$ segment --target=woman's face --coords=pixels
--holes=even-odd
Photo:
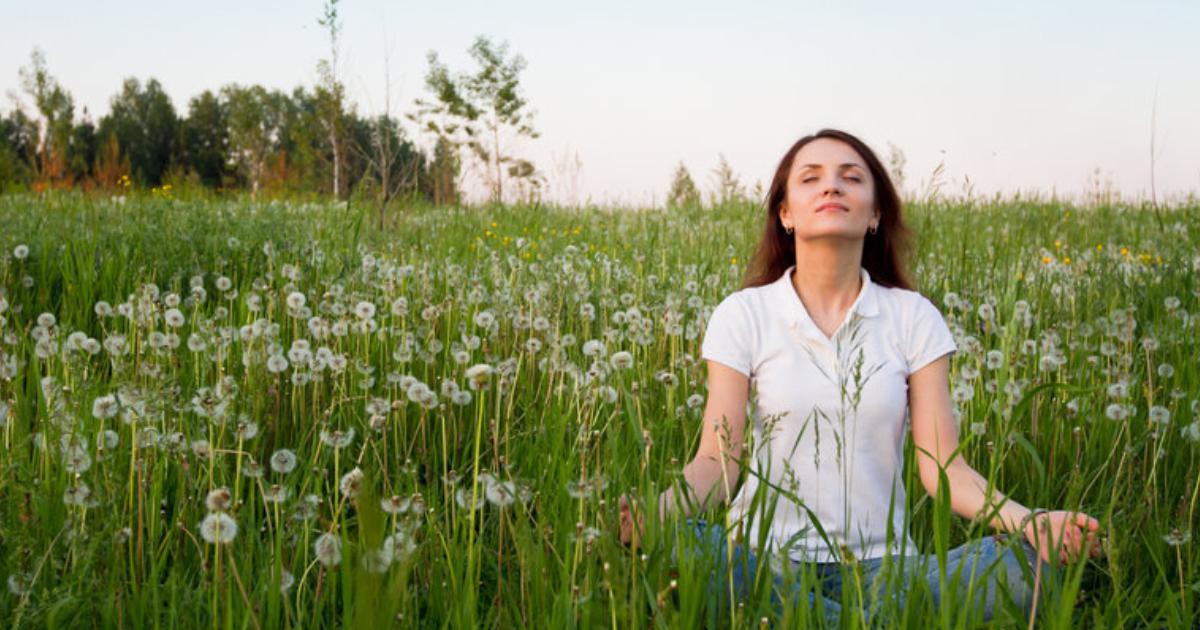
[[[877,225],[879,220],[874,195],[874,182],[866,163],[852,147],[838,140],[826,138],[819,138],[804,146],[794,157],[787,184],[786,196],[780,212],[780,220],[785,228],[792,227],[796,238],[803,239],[830,238],[863,239],[869,228]]]

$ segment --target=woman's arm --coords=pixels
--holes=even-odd
[[[986,512],[995,512],[989,524],[1000,531],[1021,531],[1047,562],[1056,548],[1061,561],[1075,556],[1086,541],[1088,550],[1095,555],[1095,534],[1100,524],[1087,514],[1068,512],[1046,512],[1030,520],[1031,510],[988,486],[988,482],[959,455],[950,458],[959,445],[948,388],[949,355],[945,355],[912,374],[909,379],[909,403],[911,414],[911,428],[921,482],[930,495],[935,497],[939,487],[939,467],[944,469],[949,486],[950,505],[952,512],[973,520]]]
[[[683,469],[684,482],[679,489],[689,497],[676,500],[674,487],[660,493],[658,500],[660,521],[673,511],[684,517],[690,516],[693,512],[688,509],[688,500],[695,502],[696,509],[703,510],[713,505],[726,502],[733,495],[740,471],[739,464],[746,421],[746,405],[749,394],[749,379],[740,372],[722,364],[708,360],[708,395],[697,455]],[[633,536],[633,519],[627,498],[622,496],[619,501],[621,516],[620,539],[627,544]],[[639,514],[639,537],[642,522]]]

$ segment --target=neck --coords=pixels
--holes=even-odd
[[[861,289],[860,271],[862,256],[862,244],[860,240],[858,247],[847,247],[842,243],[835,243],[828,240],[806,242],[796,248],[796,265],[791,281],[805,308],[811,313],[843,313],[853,304]]]

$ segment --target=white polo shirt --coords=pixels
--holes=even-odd
[[[731,527],[754,511],[747,541],[757,543],[760,527],[769,527],[768,543],[799,561],[824,562],[836,559],[812,525],[808,512],[770,486],[764,488],[766,504],[778,498],[772,518],[765,524],[761,505],[751,505],[765,478],[799,498],[817,518],[832,543],[846,547],[857,559],[877,558],[889,553],[886,542],[890,505],[894,539],[891,553],[899,552],[902,541],[911,555],[915,549],[904,527],[903,441],[906,437],[908,376],[936,359],[957,349],[952,335],[937,307],[918,292],[874,285],[865,269],[861,269],[862,289],[831,341],[813,322],[791,283],[792,266],[774,283],[740,290],[726,297],[711,313],[702,343],[702,358],[722,363],[750,377],[752,398],[748,407],[754,446],[750,470],[729,509]]]

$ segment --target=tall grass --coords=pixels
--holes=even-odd
[[[354,207],[228,199],[108,198],[63,195],[0,197],[0,571],[7,580],[0,613],[13,626],[198,627],[446,626],[455,627],[692,627],[701,622],[750,627],[772,619],[770,570],[760,570],[751,596],[724,608],[706,596],[714,557],[670,552],[684,543],[678,519],[650,529],[638,552],[616,542],[616,495],[628,491],[648,506],[696,452],[706,378],[699,350],[707,314],[739,284],[761,217],[753,207],[601,213],[534,207],[411,209],[381,233]],[[908,210],[919,239],[913,270],[921,291],[941,307],[959,342],[951,379],[966,458],[1001,489],[1026,505],[1082,509],[1100,518],[1106,531],[1104,557],[1076,567],[1038,610],[1043,627],[1193,626],[1200,581],[1191,533],[1197,521],[1200,370],[1196,355],[1200,206],[1169,209],[1161,227],[1149,212],[1126,207],[1085,208],[1014,201],[928,204]],[[920,550],[930,555],[989,533],[983,525],[948,515],[946,502],[924,495],[908,448],[908,529]],[[970,627],[980,620],[951,597],[938,608],[918,584],[901,607],[892,597],[881,625]],[[211,514],[226,514],[238,527],[228,544],[210,543],[200,525]],[[784,624],[820,621],[804,600],[790,603]],[[846,624],[856,625],[853,566],[847,566]],[[1029,620],[1005,612],[995,623],[1025,628]],[[611,356],[631,352],[632,368],[614,367]]]

